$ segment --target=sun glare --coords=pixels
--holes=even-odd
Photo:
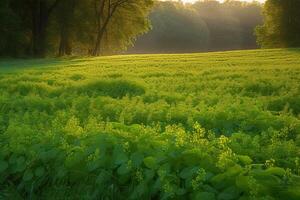
[[[247,1],[248,2],[257,1],[262,3],[266,1],[264,0],[239,0],[242,1]],[[198,0],[181,0],[184,2],[189,3],[193,3],[197,1],[200,1]],[[219,0],[217,1],[223,2],[226,0]]]

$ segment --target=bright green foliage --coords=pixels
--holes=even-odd
[[[296,200],[300,198],[300,135],[300,51],[296,49],[278,50],[241,51],[197,54],[163,55],[140,55],[87,58],[37,60],[0,60],[0,198],[7,199],[189,199],[225,200],[236,199],[246,200],[259,199]]]

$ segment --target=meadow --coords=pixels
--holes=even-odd
[[[156,55],[130,55],[99,57],[22,60],[0,59],[0,199],[147,199],[256,200],[295,200],[300,199],[300,49],[275,49],[190,54]]]

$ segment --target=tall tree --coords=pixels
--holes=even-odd
[[[153,0],[21,0],[0,0],[0,29],[1,33],[0,44],[0,55],[8,47],[19,52],[20,48],[24,54],[39,57],[44,57],[45,55],[54,54],[53,49],[58,49],[58,55],[62,56],[71,54],[73,49],[78,54],[87,54],[87,52],[93,55],[98,55],[103,54],[102,51],[106,53],[111,53],[122,50],[131,45],[137,35],[144,33],[149,29],[148,14],[150,10]],[[16,35],[22,36],[19,40]],[[15,53],[8,53],[11,55],[17,54]],[[16,47],[21,46],[21,48]]]
[[[266,48],[275,47],[300,47],[300,0],[267,0],[264,6],[264,23],[262,26],[258,26],[256,30],[257,41],[261,46]]]
[[[61,56],[67,55],[71,55],[72,51],[72,36],[73,36],[72,32],[75,31],[74,29],[76,21],[78,23],[77,19],[74,18],[76,6],[78,5],[79,1],[80,0],[63,0],[60,4],[58,8],[56,13],[58,26],[59,28],[59,42],[58,55]]]
[[[138,18],[142,17],[143,21],[148,19],[146,17],[152,4],[152,0],[94,0],[94,7],[96,19],[96,34],[94,43],[94,47],[92,48],[91,53],[94,56],[100,55],[101,46],[103,39],[104,35],[109,32],[108,28],[114,19],[117,24],[119,20],[125,22],[122,18],[125,15],[127,16],[127,20],[133,20],[133,18]],[[148,23],[144,23],[142,28],[147,28]],[[125,27],[128,29],[132,30],[132,27]],[[131,16],[125,14],[129,12],[130,12]],[[136,11],[135,13],[129,11]]]
[[[45,56],[46,52],[46,46],[47,48],[46,42],[47,30],[49,23],[49,18],[50,16],[58,5],[61,0],[27,0],[31,14],[32,25],[31,29],[32,33],[32,47],[33,55],[36,56],[41,57]]]
[[[23,33],[22,35],[21,25],[21,21],[11,8],[10,5],[10,1],[8,0],[1,0],[0,3],[0,55],[5,55],[18,56],[21,52],[19,51],[25,50],[21,48],[20,42],[25,40]]]

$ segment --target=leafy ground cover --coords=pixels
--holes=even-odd
[[[284,50],[272,50],[240,51],[196,54],[162,55],[135,55],[92,58],[54,59],[36,60],[0,60],[0,199],[199,199],[203,200],[258,199],[300,199],[300,51],[296,49]]]

